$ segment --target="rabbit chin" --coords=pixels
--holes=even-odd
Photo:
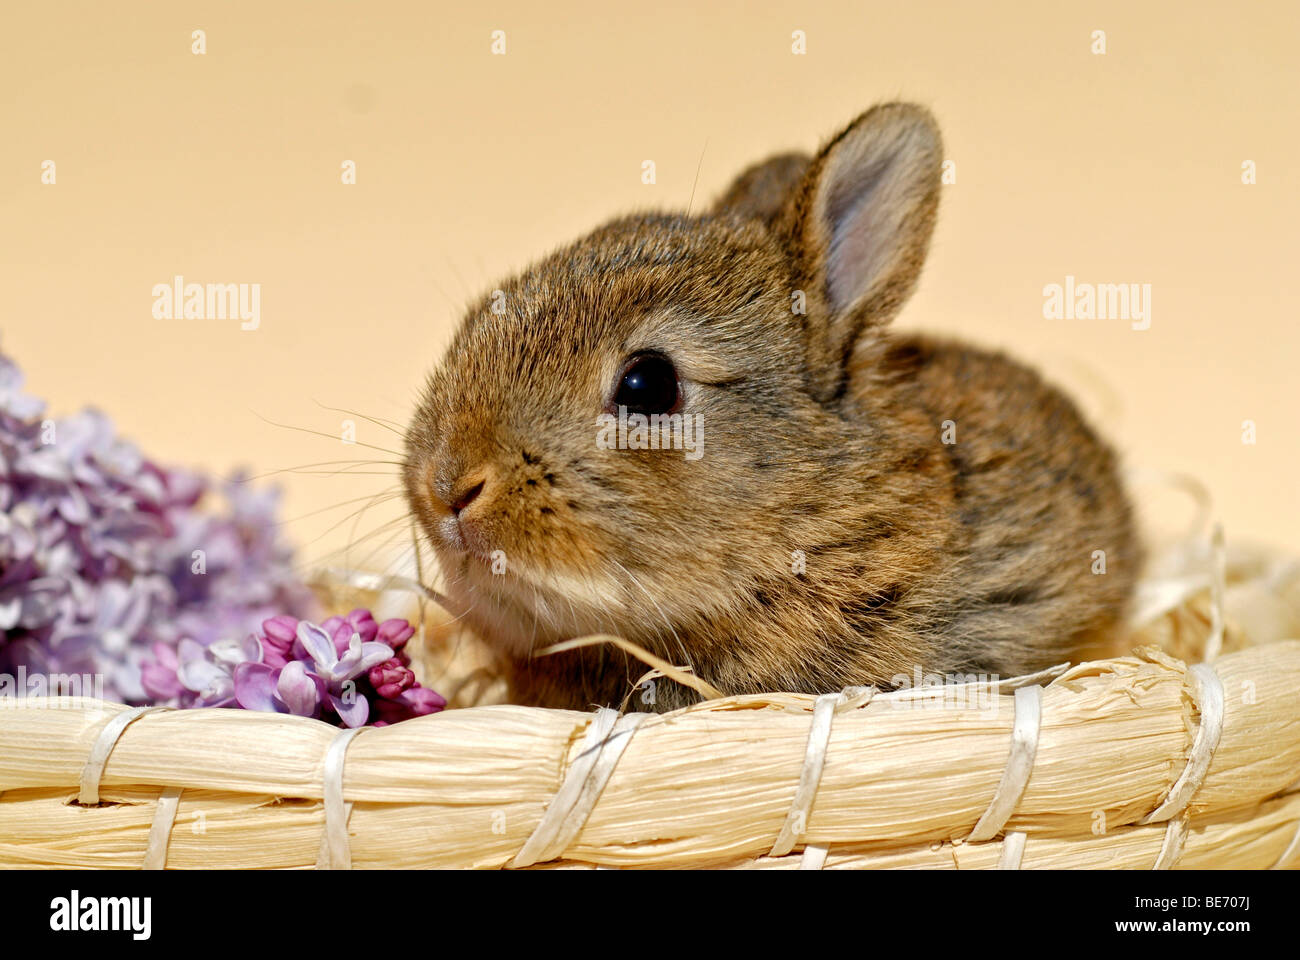
[[[449,575],[444,578],[446,597],[455,608],[453,614],[462,618],[493,646],[515,655],[525,655],[548,644],[594,633],[616,633],[618,625],[641,615],[631,589],[613,577],[594,570],[577,573],[555,570],[534,569],[520,562],[507,563],[495,573],[491,562],[459,551],[439,549],[438,554],[442,567]]]

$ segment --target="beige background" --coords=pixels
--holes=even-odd
[[[681,207],[708,202],[744,164],[779,149],[810,148],[876,100],[902,96],[928,104],[938,115],[958,180],[947,188],[931,258],[919,291],[899,322],[1007,347],[1072,387],[1135,466],[1195,473],[1209,485],[1229,535],[1300,546],[1296,296],[1300,90],[1293,46],[1300,30],[1297,4],[740,3],[514,4],[164,2],[7,5],[0,37],[0,343],[59,412],[97,403],[154,458],[226,471],[241,463],[261,472],[356,457],[393,458],[336,441],[343,417],[318,403],[402,422],[467,298],[501,274],[629,207]],[[286,473],[288,530],[313,564],[401,511],[396,500],[343,524],[358,499],[393,487],[381,464],[353,474]],[[154,321],[150,288],[178,274],[192,281],[262,284],[262,328],[244,333],[235,321]],[[1042,287],[1069,274],[1082,281],[1152,283],[1152,329],[1135,333],[1124,320],[1044,321]],[[395,434],[359,420],[358,441],[398,449]],[[507,31],[506,56],[488,53],[492,29]],[[1241,444],[1242,420],[1258,422],[1258,445]],[[191,54],[191,30],[207,31],[207,55]],[[791,55],[792,30],[807,31],[807,55]],[[1090,54],[1092,30],[1106,30],[1108,53]],[[657,162],[658,184],[641,185],[642,160]],[[358,185],[340,184],[340,164],[356,161]],[[57,185],[40,184],[42,161],[57,162]],[[1241,184],[1242,161],[1257,162],[1258,184]],[[358,547],[333,561],[364,562]]]

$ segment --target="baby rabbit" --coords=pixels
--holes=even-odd
[[[515,703],[580,709],[621,703],[646,666],[609,645],[534,658],[544,645],[596,632],[623,636],[729,694],[769,691],[830,692],[855,684],[895,685],[915,672],[1020,674],[1066,660],[1071,650],[1122,620],[1143,555],[1113,452],[1089,429],[1070,400],[1014,360],[952,341],[891,334],[886,326],[912,292],[925,258],[940,194],[941,142],[933,118],[919,106],[888,102],[861,115],[812,157],[784,154],[748,169],[706,215],[644,214],[617,219],[530,267],[472,306],[428,385],[407,433],[403,481],[410,509],[436,550],[450,604],[502,657]],[[695,450],[646,448],[633,427],[657,415],[695,425]],[[640,696],[638,709],[670,710],[700,699],[687,687],[659,680],[652,703]]]

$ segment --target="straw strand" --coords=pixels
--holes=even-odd
[[[1200,721],[1188,759],[1180,776],[1173,786],[1164,802],[1137,823],[1141,824],[1161,822],[1174,818],[1185,809],[1204,780],[1222,733],[1224,717],[1225,696],[1222,682],[1215,668],[1208,664],[1195,664],[1187,671],[1192,681],[1192,694],[1200,713]]]
[[[780,832],[767,856],[778,857],[789,853],[795,845],[798,837],[806,831],[809,813],[813,804],[823,771],[834,715],[844,709],[860,707],[869,703],[875,693],[875,688],[848,687],[838,693],[821,695],[815,700],[812,721],[806,746],[804,762],[791,806]],[[815,854],[808,858],[808,869],[815,869],[810,865],[816,858]],[[824,850],[820,859],[826,859]]]
[[[1175,817],[1169,821],[1163,838],[1162,845],[1155,862],[1151,870],[1165,870],[1172,869],[1182,854],[1188,832],[1189,824],[1187,816],[1183,814]]]
[[[512,868],[526,867],[538,862],[557,858],[581,831],[614,769],[637,729],[651,715],[645,714],[619,715],[617,711],[600,707],[589,724],[578,756],[570,767],[561,786],[532,833],[517,854],[505,865]]]
[[[99,804],[99,785],[109,756],[128,725],[147,713],[171,709],[166,707],[143,706],[129,709],[115,715],[101,729],[92,747],[82,771],[77,802],[84,806],[93,806]]]
[[[325,825],[320,852],[316,866],[320,869],[351,869],[351,854],[347,828],[351,805],[345,804],[343,792],[343,776],[346,753],[351,742],[364,728],[343,729],[331,742],[324,757],[323,784]]]
[[[1005,834],[997,866],[998,870],[1019,870],[1022,862],[1027,836],[1024,832],[1014,831]]]
[[[1011,749],[1002,778],[988,807],[966,840],[971,843],[988,840],[996,836],[1014,812],[1029,781],[1037,751],[1041,719],[1042,686],[1036,685],[1018,688],[1014,695],[1015,716],[1013,725]]]
[[[179,800],[184,788],[179,786],[166,786],[161,792],[152,822],[142,865],[143,870],[160,870],[165,868],[167,851],[171,832],[178,810]]]

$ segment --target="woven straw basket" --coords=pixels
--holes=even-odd
[[[1137,634],[1138,652],[1008,681],[882,692],[854,689],[822,697],[782,694],[716,699],[670,715],[569,712],[496,704],[458,708],[387,727],[345,732],[311,719],[234,710],[144,710],[82,698],[12,705],[0,712],[0,864],[24,867],[798,867],[1057,868],[1281,867],[1300,863],[1300,640],[1300,564],[1257,553],[1220,559],[1220,575],[1165,578],[1165,597]],[[459,705],[468,687],[433,679]]]

